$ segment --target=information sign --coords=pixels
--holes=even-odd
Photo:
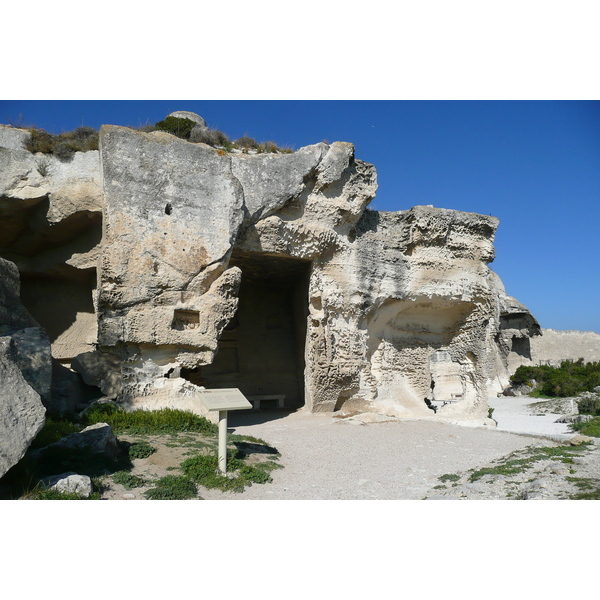
[[[218,462],[219,468],[224,475],[226,473],[227,465],[227,411],[232,410],[252,409],[252,405],[237,388],[224,388],[220,389],[203,390],[197,393],[208,411],[219,411],[218,438]]]
[[[237,388],[225,388],[223,389],[210,389],[202,390],[199,394],[201,400],[209,411],[219,411],[238,410],[251,409],[252,405]]]

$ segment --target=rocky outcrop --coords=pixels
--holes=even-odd
[[[93,490],[92,482],[90,477],[86,475],[80,475],[73,472],[68,472],[47,478],[43,482],[46,488],[56,491],[63,494],[75,494],[83,498],[88,498],[91,494]]]
[[[311,145],[292,153],[232,153],[200,143],[190,143],[165,132],[145,133],[122,127],[102,126],[99,152],[77,153],[70,164],[55,160],[37,169],[41,157],[7,144],[0,157],[5,167],[0,183],[0,208],[9,216],[1,254],[14,257],[23,277],[25,302],[34,315],[47,323],[54,357],[79,372],[85,382],[129,408],[179,407],[204,413],[197,395],[199,387],[238,387],[247,396],[284,395],[287,408],[305,406],[310,410],[378,413],[398,417],[444,419],[474,423],[487,421],[487,396],[505,388],[515,356],[529,356],[529,340],[540,328],[525,306],[507,296],[499,279],[487,266],[494,258],[493,238],[499,221],[493,217],[423,206],[391,214],[367,209],[377,190],[376,168],[355,158],[353,145],[344,141]],[[46,317],[61,303],[68,306],[66,318],[58,325]],[[54,286],[45,307],[37,300],[48,278]],[[203,119],[195,115],[198,127],[206,127]]]
[[[0,130],[0,255],[16,264],[21,276],[21,298],[30,313],[49,335],[54,358],[66,364],[76,355],[92,349],[96,339],[96,318],[93,301],[93,291],[95,287],[97,253],[101,235],[102,192],[98,151],[76,152],[70,160],[62,160],[52,155],[28,152],[23,145],[30,133],[2,126]]]
[[[82,431],[70,434],[60,440],[35,451],[34,455],[37,459],[57,450],[72,451],[84,451],[90,454],[104,455],[112,460],[118,460],[121,456],[121,450],[119,449],[118,442],[110,426],[106,423],[97,423],[83,429]]]

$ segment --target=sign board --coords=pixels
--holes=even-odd
[[[206,389],[197,393],[205,406],[209,411],[223,411],[236,410],[251,409],[252,405],[237,388],[226,388],[222,389]]]

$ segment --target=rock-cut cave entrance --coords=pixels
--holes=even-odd
[[[239,251],[234,251],[228,266],[238,266],[242,272],[238,309],[233,319],[222,333],[213,364],[189,371],[182,370],[182,376],[194,383],[210,388],[238,388],[247,397],[285,395],[284,406],[287,410],[304,406],[304,356],[308,311],[308,290],[311,261]],[[278,404],[261,400],[261,406],[272,407]]]

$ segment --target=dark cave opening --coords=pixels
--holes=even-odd
[[[182,369],[181,376],[192,382],[210,389],[219,388],[238,388],[249,399],[267,396],[285,396],[284,405],[288,410],[304,406],[304,355],[308,310],[308,287],[311,262],[304,260],[237,251],[233,253],[229,265],[239,267],[242,272],[238,309],[234,317],[221,335],[213,364],[190,370]],[[261,400],[261,406],[272,406],[268,400]]]

